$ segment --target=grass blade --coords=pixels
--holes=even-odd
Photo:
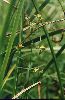
[[[2,90],[4,86],[8,80],[8,79],[12,73],[16,66],[16,64],[14,64],[9,71],[5,77],[3,81],[2,88]]]
[[[56,68],[56,72],[57,72],[58,80],[59,80],[60,91],[61,90],[61,98],[64,99],[64,92],[63,91],[62,83],[61,83],[61,76],[60,76],[59,68],[58,69],[57,62],[56,62],[56,57],[54,53],[53,47],[50,40],[50,41],[49,34],[47,33],[47,31],[45,27],[43,27],[43,30],[44,31],[47,38],[48,43],[51,51],[51,53],[54,61],[55,67]],[[37,12],[38,12],[39,15],[39,12],[37,10],[36,6],[35,6],[35,3],[33,3],[34,2],[34,0],[32,0],[33,2],[32,2]],[[42,23],[42,22],[41,22]],[[43,24],[42,24],[43,25]]]
[[[5,56],[2,66],[0,72],[0,90],[1,92],[1,87],[3,80],[4,76],[7,66],[7,65],[9,58],[12,47],[16,34],[16,30],[17,30],[20,18],[21,12],[20,10],[22,10],[24,3],[25,0],[20,1],[22,0],[20,0],[19,7],[16,13],[16,16],[14,22],[14,27],[13,27],[11,36],[8,44]],[[5,27],[6,27],[6,26],[5,25]]]

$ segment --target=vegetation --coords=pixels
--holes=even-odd
[[[3,99],[9,98],[13,99],[17,98],[18,99],[65,99],[65,73],[64,75],[65,69],[65,42],[64,44],[65,36],[65,1],[63,0],[1,0],[0,3],[0,98]]]

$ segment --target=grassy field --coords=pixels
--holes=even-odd
[[[65,47],[65,0],[0,0],[0,99],[8,99],[6,98],[13,99],[59,99],[65,99],[65,49],[64,51]]]

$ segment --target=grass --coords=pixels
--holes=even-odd
[[[52,98],[56,98],[64,99],[64,90],[65,86],[64,81],[64,74],[63,70],[65,62],[64,61],[64,54],[62,58],[60,58],[60,56],[65,48],[65,44],[63,44],[64,35],[61,43],[61,48],[56,54],[55,52],[53,49],[53,48],[56,44],[52,42],[52,36],[56,35],[57,37],[58,33],[60,36],[62,32],[65,32],[64,26],[62,29],[60,23],[64,23],[64,18],[60,18],[61,20],[54,21],[50,21],[45,23],[44,20],[42,12],[46,15],[48,14],[46,12],[48,8],[51,4],[53,7],[53,3],[51,0],[47,0],[43,1],[41,0],[42,2],[38,8],[38,5],[37,0],[26,1],[24,0],[11,0],[11,2],[7,3],[9,6],[8,8],[8,12],[5,21],[4,26],[0,35],[0,98],[27,98],[25,99],[34,98],[47,98],[45,99]],[[38,48],[42,47],[44,44],[45,42],[46,44],[46,46],[50,48],[51,53],[46,51],[42,49],[36,49],[36,45],[38,45]],[[38,87],[38,92],[37,90],[34,86],[38,85],[37,81],[41,81],[42,86]],[[31,24],[36,23],[34,27],[32,24],[32,28],[29,24],[28,26],[27,24],[28,18]],[[62,65],[59,66],[60,61],[58,61],[58,57],[61,59],[63,59]],[[55,30],[51,29],[54,31],[49,31],[49,27],[53,27],[52,26],[56,29]],[[57,24],[59,24],[60,28],[58,29]],[[59,3],[60,5],[59,9],[62,6],[60,2]],[[10,33],[7,37],[6,34],[9,32]],[[41,39],[40,41],[40,35],[42,32]],[[26,15],[31,18],[25,17]],[[26,51],[26,49],[29,49],[29,51]],[[34,48],[37,51],[33,51]],[[50,17],[51,20],[52,16],[52,14]],[[29,27],[27,30],[26,27]],[[29,33],[26,32],[30,32],[30,35]],[[46,20],[48,18],[47,16]],[[28,40],[28,41],[25,40],[29,39]],[[60,45],[60,43],[57,44]],[[39,52],[43,51],[42,52],[42,53]],[[25,52],[22,51],[24,50]],[[32,84],[34,85],[29,85]],[[45,14],[44,12],[45,10]],[[55,13],[54,11],[53,13]],[[26,18],[26,20],[24,19]],[[29,35],[28,37],[28,33]],[[41,88],[41,92],[40,90]],[[51,92],[52,90],[52,94]],[[43,95],[44,93],[44,97]],[[38,1],[39,3],[39,0]],[[55,19],[55,16],[54,17]],[[51,26],[48,26],[49,25]]]

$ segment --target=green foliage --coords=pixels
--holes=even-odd
[[[39,81],[41,81],[41,90],[42,91],[38,90],[38,86],[36,86],[27,91],[18,97],[18,98],[25,99],[34,99],[39,98],[39,91],[42,99],[64,99],[65,85],[65,73],[64,75],[65,69],[65,60],[64,62],[65,57],[65,53],[64,48],[65,50],[65,45],[64,40],[65,42],[65,37],[64,32],[65,34],[65,20],[64,15],[65,17],[64,7],[65,5],[64,0],[19,0],[9,0],[9,3],[7,2],[8,0],[4,0],[0,2],[0,47],[0,98],[4,99],[5,98],[12,98],[24,88],[26,88],[33,84],[34,84]]]

